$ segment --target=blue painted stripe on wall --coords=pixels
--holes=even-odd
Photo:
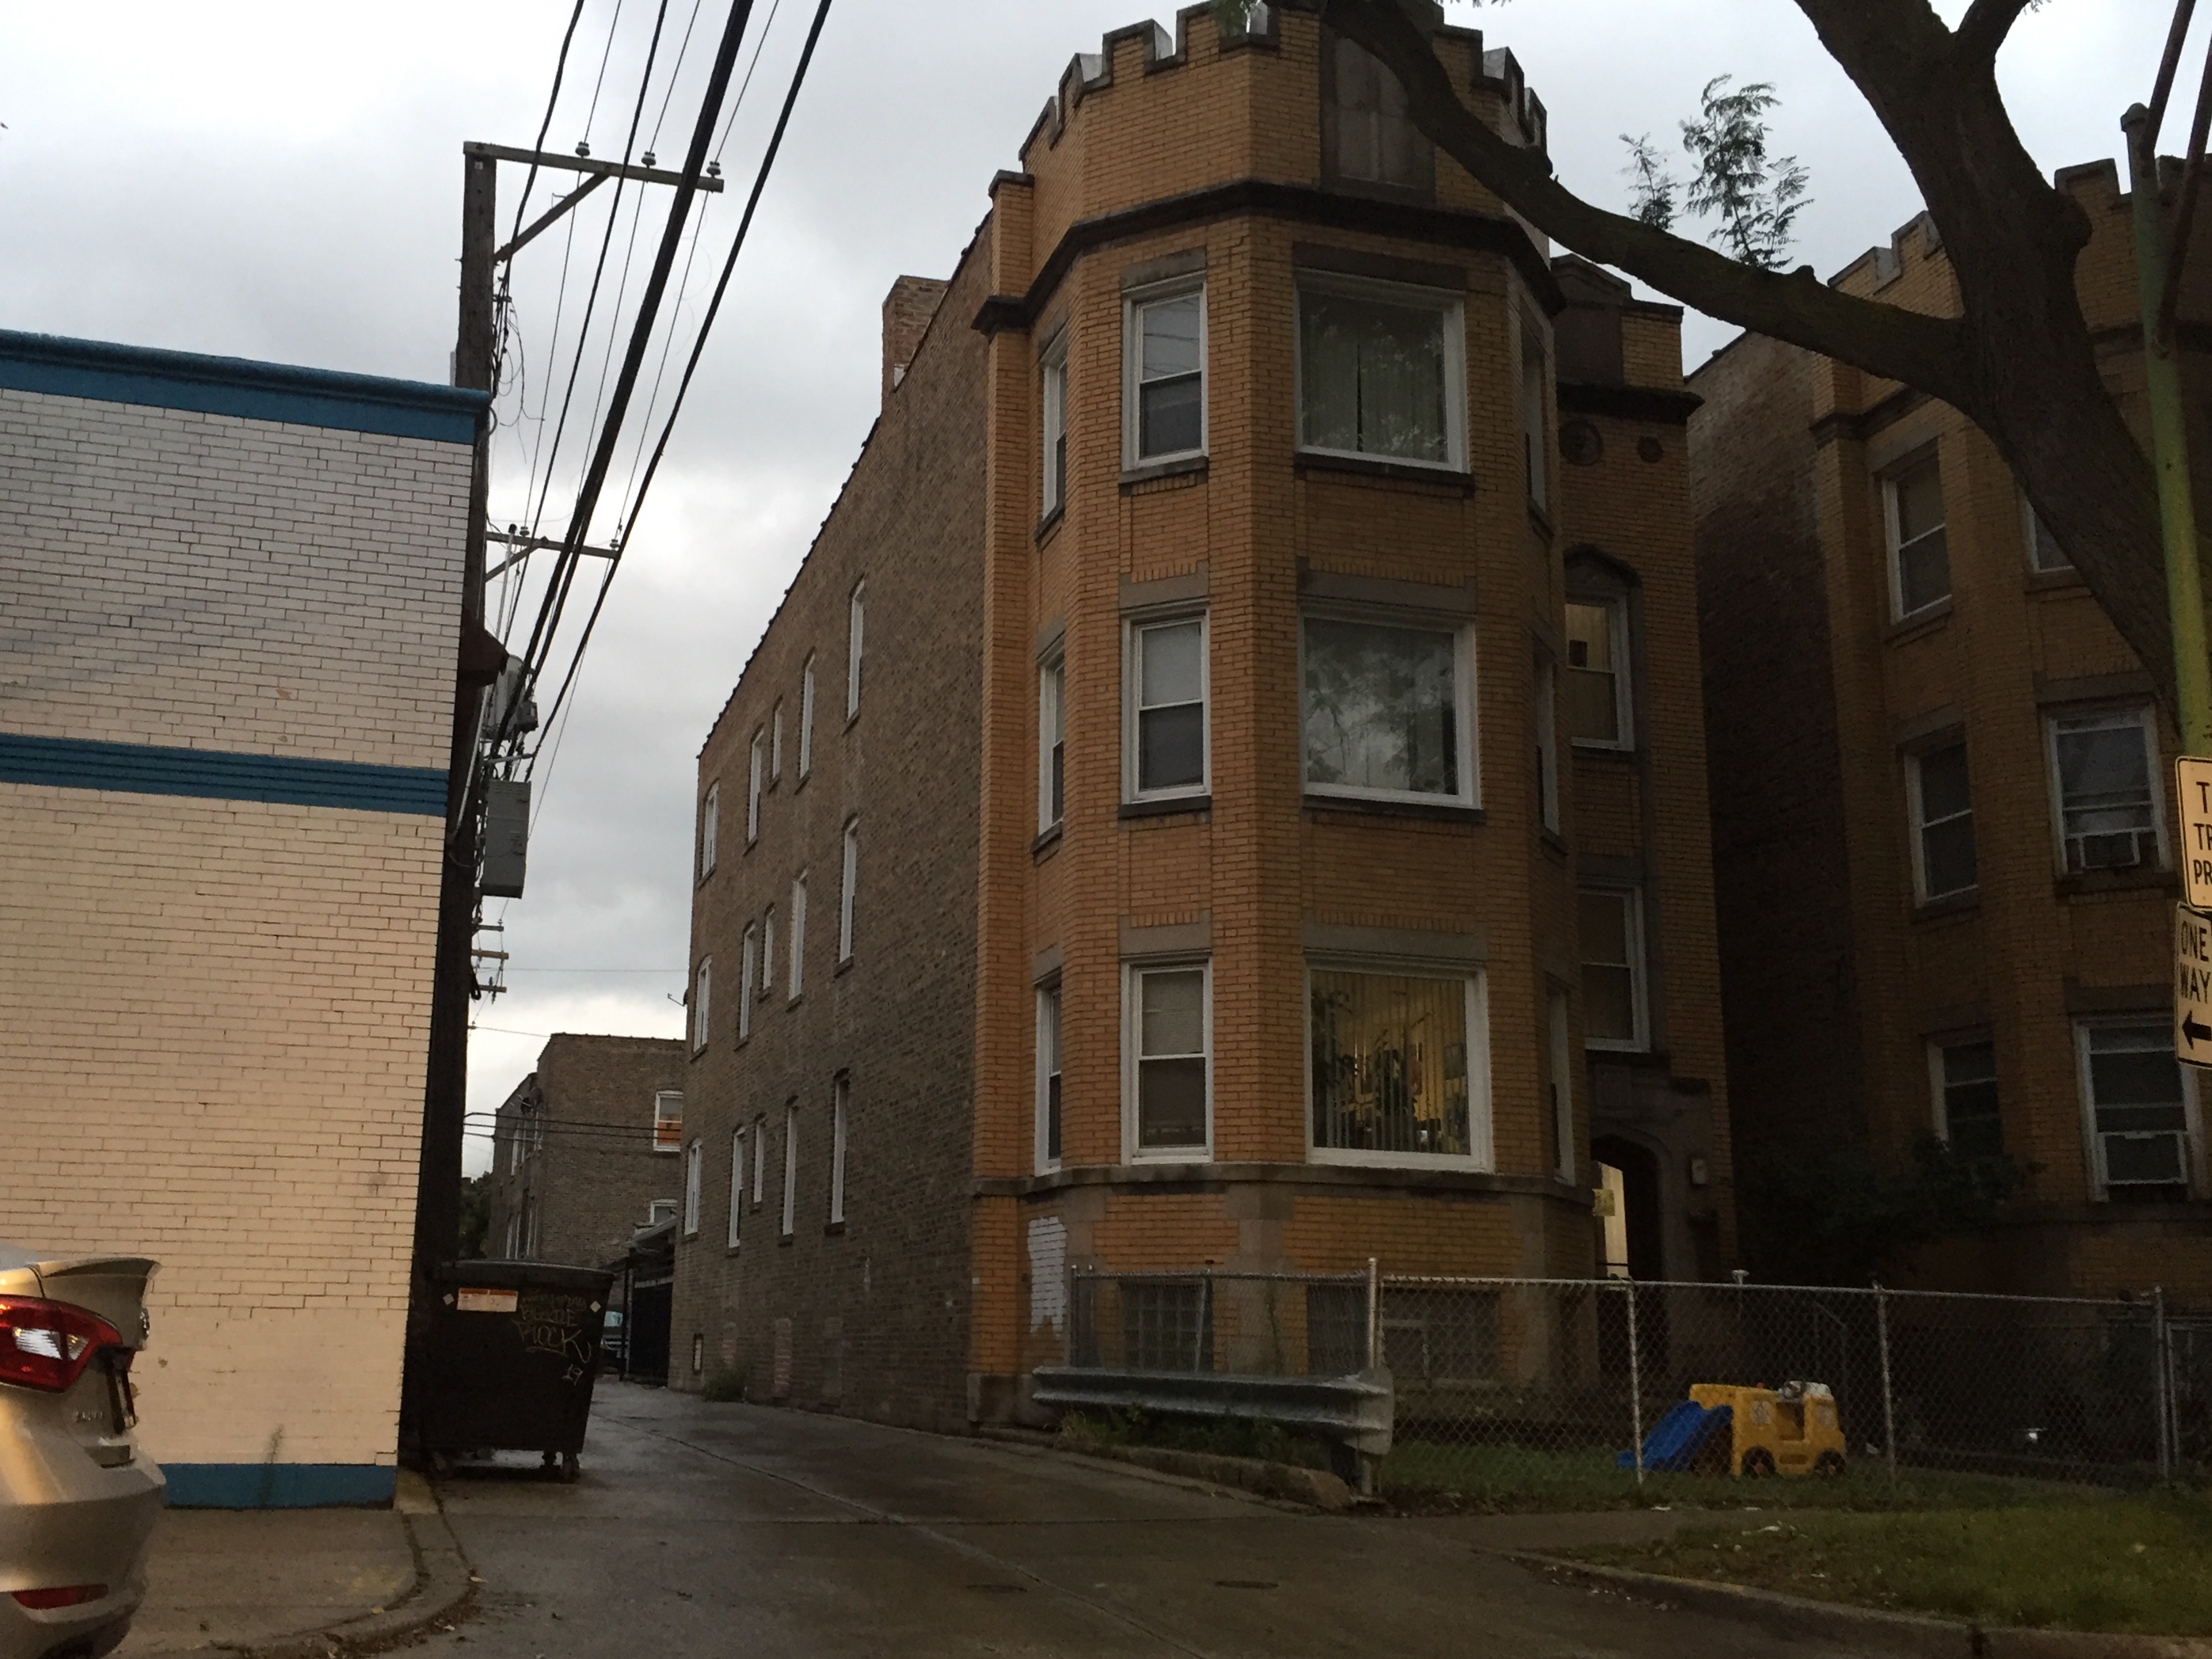
[[[263,802],[442,817],[447,810],[447,774],[441,769],[401,768],[336,761],[0,733],[0,782],[150,794]]]
[[[0,388],[114,403],[163,408],[459,444],[472,444],[479,415],[489,401],[485,393],[439,385],[197,354],[0,330]]]
[[[389,1505],[396,1492],[396,1468],[376,1465],[270,1463],[167,1463],[163,1465],[168,1506],[244,1510],[252,1509]]]

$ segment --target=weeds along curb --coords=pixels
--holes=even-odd
[[[1002,1431],[987,1436],[1045,1449],[1131,1465],[1135,1468],[1252,1493],[1256,1496],[1330,1512],[1346,1510],[1357,1504],[1357,1497],[1340,1477],[1326,1471],[1257,1459],[1156,1447],[1088,1442],[1041,1432],[1009,1434]]]
[[[1964,1621],[1825,1601],[1768,1590],[1601,1566],[1549,1555],[1509,1552],[1504,1558],[1552,1578],[1737,1620],[1788,1639],[1826,1638],[1857,1652],[1940,1659],[2212,1659],[2212,1639],[2003,1627],[1987,1630]]]

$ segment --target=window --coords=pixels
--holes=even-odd
[[[1330,174],[1339,180],[1390,185],[1425,191],[1433,187],[1433,154],[1429,140],[1414,126],[1403,84],[1381,62],[1352,40],[1334,34],[1324,37],[1326,99],[1323,109],[1324,141]]]
[[[854,957],[854,910],[859,850],[859,833],[857,818],[846,823],[842,842],[842,859],[838,935],[838,962],[849,962]]]
[[[1938,457],[1933,454],[1883,481],[1893,604],[1898,618],[1911,616],[1950,596],[1943,496]]]
[[[1573,1073],[1569,999],[1565,994],[1553,992],[1547,997],[1547,1025],[1553,1166],[1560,1178],[1572,1182],[1576,1175],[1576,1140],[1572,1084]]]
[[[1213,1370],[1212,1285],[1210,1280],[1124,1281],[1121,1286],[1122,1364],[1134,1369],[1206,1373]]]
[[[757,994],[759,934],[757,926],[749,923],[742,934],[740,1000],[738,1012],[738,1038],[741,1042],[750,1037],[751,1027],[751,1005]]]
[[[1524,476],[1528,501],[1540,509],[1547,507],[1547,414],[1550,377],[1540,326],[1528,309],[1519,311],[1519,363],[1518,417],[1523,452]]]
[[[765,1000],[771,993],[775,979],[776,914],[772,904],[765,910],[761,925],[761,981],[759,995]]]
[[[1048,519],[1064,507],[1066,477],[1066,432],[1067,342],[1065,331],[1048,348],[1041,363],[1041,404],[1042,441],[1041,500],[1042,519]]]
[[[2030,568],[2038,572],[2072,569],[2072,562],[2063,548],[2058,545],[2052,534],[2023,491],[2020,497],[2023,538]]]
[[[2077,1028],[2084,1099],[2091,1121],[2094,1181],[2103,1198],[2150,1199],[2187,1196],[2186,1136],[2188,1103],[2166,1019],[2085,1024]]]
[[[1549,657],[1540,656],[1536,660],[1534,677],[1535,779],[1539,820],[1543,830],[1559,834],[1561,826],[1557,733],[1557,669]]]
[[[771,782],[781,781],[783,771],[784,744],[784,709],[782,702],[779,699],[774,706],[771,715],[769,776]]]
[[[710,1023],[711,957],[701,960],[696,970],[692,1011],[692,1041],[695,1053],[702,1050],[708,1045]]]
[[[1310,615],[1304,623],[1304,739],[1305,785],[1313,793],[1474,805],[1474,793],[1470,745],[1471,643],[1467,630]]]
[[[811,738],[814,722],[815,684],[815,658],[810,653],[803,666],[798,737],[797,775],[802,781],[810,775],[811,769]]]
[[[1381,1162],[1444,1158],[1463,1164],[1487,1163],[1486,1066],[1482,1065],[1480,990],[1477,979],[1315,968],[1308,973],[1311,1139],[1317,1160]]]
[[[684,1097],[681,1091],[662,1091],[655,1093],[653,1122],[653,1152],[675,1153],[683,1145]]]
[[[1057,1168],[1061,1158],[1061,1130],[1060,990],[1057,984],[1036,991],[1036,1055],[1037,1059],[1036,1160],[1039,1170]]]
[[[1634,890],[1583,890],[1578,898],[1586,1046],[1597,1048],[1639,1049],[1647,1045],[1646,1018],[1639,895]]]
[[[766,1132],[764,1115],[757,1117],[753,1128],[753,1142],[751,1202],[753,1207],[757,1210],[763,1203],[766,1161],[765,1135]]]
[[[848,1130],[849,1079],[840,1075],[833,1084],[833,1103],[831,1176],[828,1222],[832,1225],[842,1226],[845,1219],[845,1187]]]
[[[797,1185],[799,1109],[794,1103],[787,1108],[784,1144],[784,1162],[781,1232],[783,1237],[791,1237],[794,1232]]]
[[[1064,811],[1065,763],[1065,659],[1055,659],[1040,670],[1040,741],[1038,798],[1038,827],[1041,833],[1061,823]]]
[[[694,1139],[686,1149],[682,1229],[686,1237],[695,1236],[699,1231],[700,1219],[702,1155],[702,1143]]]
[[[744,1194],[745,1169],[745,1129],[740,1128],[732,1133],[731,1142],[726,1248],[732,1249],[739,1249],[741,1239],[741,1221]]]
[[[787,995],[792,1000],[797,1000],[803,992],[807,883],[806,875],[803,872],[793,878],[791,889],[790,939],[787,951],[788,969]]]
[[[709,785],[703,797],[700,812],[699,851],[699,872],[702,878],[711,873],[715,866],[717,856],[719,804],[719,783]]]
[[[1448,295],[1357,279],[1305,274],[1298,278],[1298,444],[1303,449],[1455,469],[1463,466],[1462,301]]]
[[[650,1200],[648,1206],[647,1226],[654,1226],[676,1219],[678,1207],[678,1200],[667,1199]]]
[[[1909,799],[1914,829],[1914,866],[1918,898],[1924,902],[1975,889],[1978,875],[1966,744],[1961,740],[1908,757],[1907,774]]]
[[[1206,787],[1206,623],[1200,617],[1130,626],[1128,647],[1130,794],[1133,799],[1203,793]]]
[[[848,605],[848,720],[857,714],[860,708],[862,682],[866,595],[864,580],[854,587]]]
[[[2052,718],[2048,725],[2051,765],[2056,787],[2058,831],[2065,870],[2124,869],[2164,862],[2161,817],[2156,790],[2150,714],[2146,708],[2128,708]]]
[[[1984,1039],[1931,1043],[1929,1048],[1936,1133],[1955,1153],[1975,1158],[1997,1157],[2003,1150],[1993,1042]]]
[[[1620,601],[1569,601],[1564,607],[1567,648],[1566,706],[1571,741],[1583,746],[1627,749],[1633,746],[1626,656],[1626,607]]]
[[[761,804],[765,779],[766,741],[763,732],[757,732],[752,739],[750,754],[746,836],[748,846],[757,841],[760,828]]]
[[[1205,319],[1203,288],[1131,298],[1125,305],[1126,397],[1125,453],[1131,465],[1203,453],[1205,447]]]
[[[1204,963],[1128,969],[1126,1001],[1133,1060],[1130,1066],[1132,1152],[1136,1158],[1204,1156],[1210,1142],[1210,969]]]

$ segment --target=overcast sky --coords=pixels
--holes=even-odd
[[[695,754],[848,470],[878,406],[879,301],[897,273],[948,274],[1068,57],[1150,10],[1137,0],[838,0],[702,372],[581,673],[572,718],[541,770],[527,898],[503,908],[511,990],[479,1007],[471,1055],[471,1108],[495,1107],[554,1030],[679,1035],[686,941]],[[462,141],[532,142],[570,7],[562,0],[389,0],[372,9],[283,3],[0,3],[0,326],[443,381],[453,342]],[[1455,15],[1514,50],[1551,114],[1552,155],[1565,181],[1601,203],[1620,202],[1621,133],[1671,137],[1711,75],[1772,81],[1783,99],[1775,139],[1812,173],[1797,256],[1829,275],[1918,210],[1912,183],[1865,107],[1789,0],[1528,0]],[[2120,111],[2148,93],[2169,9],[2151,0],[2055,0],[2021,23],[1999,65],[2016,126],[2045,169],[2117,154]],[[533,447],[544,457],[611,191],[515,262],[520,377],[511,375],[495,474],[495,517],[524,519]],[[621,155],[659,0],[587,0],[547,147]],[[732,190],[708,215],[687,299],[672,317],[687,345],[812,9],[809,0],[760,0],[758,76],[721,153]],[[672,0],[643,122],[665,167],[681,160],[723,8]],[[547,520],[556,527],[620,291],[634,307],[666,197],[651,198],[625,284],[635,191],[625,200]],[[1685,357],[1697,362],[1733,331],[1693,318]],[[510,225],[520,173],[502,167],[502,225]],[[668,96],[667,70],[697,4],[696,29]]]

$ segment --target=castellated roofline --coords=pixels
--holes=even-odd
[[[1190,60],[1193,24],[1202,20],[1212,27],[1212,6],[1199,3],[1177,10],[1175,33],[1150,20],[1107,32],[1097,52],[1075,54],[1018,149],[1026,167],[1030,149],[1041,140],[1054,148],[1085,98],[1112,88],[1116,46],[1126,41],[1140,41],[1145,48],[1144,72],[1151,74],[1179,69]],[[1424,15],[1433,35],[1468,42],[1476,70],[1468,89],[1498,94],[1522,145],[1541,151],[1547,148],[1547,113],[1510,49],[1484,50],[1482,31],[1444,24],[1442,8],[1425,0],[1401,0]],[[1274,0],[1249,6],[1242,30],[1219,33],[1217,49],[1222,53],[1246,50],[1275,50],[1279,43],[1279,19],[1284,12],[1318,13],[1321,0]]]
[[[1872,246],[1829,278],[1830,286],[1841,288],[1862,270],[1872,274],[1869,292],[1877,292],[1898,278],[1911,257],[1924,258],[1942,251],[1942,232],[1925,210],[1897,228],[1888,246]],[[2054,188],[2081,201],[2092,197],[2109,201],[2124,194],[2117,163],[2109,157],[2057,168],[2051,176]],[[2159,157],[2161,186],[2171,185],[2181,164],[2177,158]],[[1919,240],[1917,251],[1911,244],[1916,234]]]

